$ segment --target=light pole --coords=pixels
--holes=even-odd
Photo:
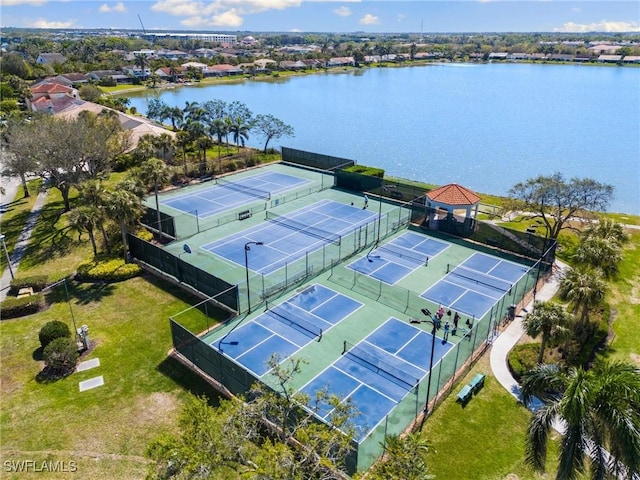
[[[247,293],[248,309],[247,313],[251,313],[250,287],[249,280],[248,252],[251,250],[250,245],[263,245],[263,242],[250,241],[245,243],[244,248],[245,261],[246,281]]]
[[[5,241],[5,236],[4,234],[0,234],[0,240],[2,243],[3,248],[6,256],[8,268],[11,276],[12,280],[15,278],[14,275],[12,268],[11,261],[10,257],[8,253]]]
[[[426,307],[420,310],[430,320],[422,320],[432,324],[432,338],[430,360],[430,364],[428,377],[427,392],[425,405],[424,409],[423,422],[424,424],[424,420],[428,414],[429,397],[432,373],[435,345],[436,331],[437,325],[435,321],[431,318],[432,314]]]
[[[43,291],[49,290],[61,284],[64,284],[64,288],[67,302],[69,307],[71,318],[73,323],[74,331],[78,334],[78,330],[77,328],[73,311],[70,300],[69,292],[67,287],[66,276],[64,278],[44,288]]]

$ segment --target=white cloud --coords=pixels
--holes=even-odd
[[[352,13],[350,8],[345,6],[342,6],[332,11],[336,14],[343,17],[347,17],[351,15]]]
[[[637,22],[611,21],[602,20],[604,21],[587,24],[580,24],[572,22],[565,23],[560,27],[554,28],[554,32],[571,32],[575,33],[596,32],[640,32],[640,24]]]
[[[232,9],[218,15],[214,15],[209,17],[203,17],[198,15],[190,17],[180,22],[183,26],[192,28],[201,27],[238,27],[242,25],[244,20],[236,13],[234,9]]]
[[[114,13],[112,12],[124,13],[127,11],[123,3],[119,2],[117,3],[111,7],[107,4],[104,4],[99,7],[99,12],[102,13]]]
[[[370,14],[367,14],[359,20],[359,24],[364,25],[379,25],[380,23],[379,18],[375,16]]]
[[[577,13],[581,13],[582,11],[583,10],[579,7],[573,7],[571,10],[572,12]]]
[[[24,5],[39,6],[43,5],[47,3],[47,0],[0,0],[0,6],[9,6]]]
[[[209,2],[194,0],[158,0],[151,8],[152,10],[167,13],[175,16],[206,17],[209,15],[225,15],[229,14],[242,15],[258,13],[270,10],[282,10],[288,8],[301,6],[302,0],[213,0]]]
[[[398,14],[397,17],[397,21],[399,22],[403,22],[406,17],[404,14]]]
[[[70,28],[74,26],[76,20],[71,20],[66,22],[52,21],[47,21],[46,19],[40,18],[32,22],[29,26],[35,28],[42,28],[57,29]]]

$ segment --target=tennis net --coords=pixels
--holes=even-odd
[[[477,284],[484,285],[486,286],[502,292],[507,292],[512,288],[512,284],[504,280],[500,279],[460,266],[448,264],[447,267],[447,273],[469,280]]]
[[[249,194],[249,195],[257,197],[262,199],[269,200],[271,197],[271,193],[267,191],[247,186],[242,184],[219,178],[216,181],[218,185]]]
[[[381,359],[372,352],[361,347],[344,341],[344,345],[342,355],[346,355],[350,359],[402,387],[408,390],[412,389],[418,385],[420,379],[411,379],[409,375],[398,368]]]
[[[322,328],[312,324],[309,322],[300,318],[293,318],[287,314],[286,310],[279,306],[270,306],[267,302],[267,310],[274,317],[286,324],[293,327],[314,338],[317,338],[319,342],[322,338],[323,332]]]
[[[341,240],[341,236],[312,226],[309,226],[301,222],[299,222],[288,217],[283,216],[267,211],[266,214],[265,219],[288,228],[319,239],[333,243],[340,246]]]
[[[375,249],[383,252],[387,252],[399,258],[404,259],[416,264],[421,265],[428,265],[428,256],[415,253],[401,247],[395,246],[391,244],[380,246]]]

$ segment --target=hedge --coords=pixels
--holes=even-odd
[[[361,165],[356,165],[342,169],[347,172],[356,173],[363,175],[371,176],[380,178],[384,178],[384,169],[383,169]]]
[[[99,261],[89,260],[82,263],[78,266],[75,278],[79,281],[88,282],[96,282],[100,281],[109,282],[114,282],[126,280],[134,277],[140,274],[141,269],[136,263],[125,263],[123,259],[111,259]]]
[[[16,295],[20,289],[25,288],[31,287],[34,292],[38,292],[44,289],[49,283],[48,276],[44,275],[35,275],[33,276],[18,278],[13,279],[10,285],[9,295]]]
[[[54,340],[62,337],[67,338],[71,338],[71,332],[67,324],[58,320],[54,320],[46,323],[40,330],[38,336],[42,347],[45,348]]]
[[[13,297],[9,297],[0,304],[0,310],[2,313],[2,319],[16,318],[37,313],[39,311],[44,307],[45,303],[43,294],[39,293],[40,294],[31,295],[20,298]]]

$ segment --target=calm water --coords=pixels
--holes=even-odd
[[[189,87],[153,92],[168,104],[184,107],[186,101],[202,102],[212,99],[244,102],[253,113],[272,114],[295,128],[296,136],[271,143],[273,147],[286,146],[355,160],[359,163],[384,168],[388,175],[440,184],[456,182],[483,193],[505,194],[512,185],[528,178],[560,171],[567,177],[588,177],[614,185],[616,196],[609,210],[640,214],[640,68],[505,64],[471,65],[452,64],[416,67],[368,69],[354,73],[322,74],[268,81],[247,81],[232,85]],[[131,104],[146,114],[149,93],[131,97]],[[262,140],[254,135],[248,142],[251,146],[263,147]]]

